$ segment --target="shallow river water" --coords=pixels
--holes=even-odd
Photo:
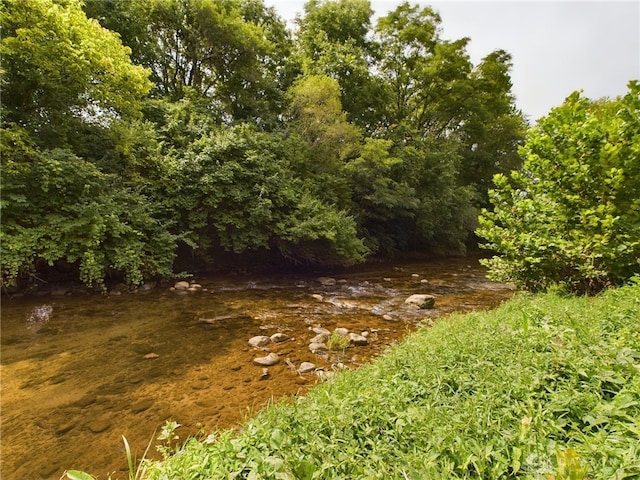
[[[180,439],[237,425],[275,398],[303,393],[320,379],[318,373],[297,374],[294,368],[307,361],[326,371],[333,371],[338,363],[353,369],[384,351],[386,347],[412,331],[423,318],[440,316],[450,312],[492,308],[513,294],[511,288],[486,281],[485,272],[474,259],[454,259],[374,264],[345,271],[321,274],[336,278],[335,285],[323,286],[318,280],[319,274],[233,275],[197,276],[193,278],[204,289],[183,294],[163,288],[111,296],[91,295],[49,296],[2,299],[1,352],[1,479],[60,479],[67,468],[87,471],[101,479],[126,479],[126,460],[122,440],[124,434],[136,456],[141,456],[167,419],[177,422]],[[315,326],[332,330],[340,326],[357,333],[368,332],[368,346],[353,346],[328,356],[315,355],[307,349]],[[413,292],[437,296],[434,310],[414,310],[403,303]],[[250,348],[247,340],[256,335],[270,335],[280,332],[291,338],[287,341],[260,348]],[[265,371],[252,359],[275,351],[283,361]],[[157,458],[157,452],[151,447],[148,456]]]

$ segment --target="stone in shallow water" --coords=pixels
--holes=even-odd
[[[299,368],[298,367],[298,372],[302,374],[304,373],[308,373],[314,371],[316,367],[316,365],[310,362],[302,362]]]
[[[97,397],[94,395],[87,395],[73,403],[73,407],[74,406],[81,408],[84,408],[95,403],[97,401]]]
[[[349,333],[348,337],[350,345],[351,344],[357,346],[364,346],[368,345],[368,341],[366,337],[365,336],[354,333]]]
[[[276,333],[272,335],[271,334],[270,340],[275,343],[280,343],[285,341],[289,339],[289,336],[285,334],[281,333]]]
[[[326,352],[329,348],[325,345],[327,344],[311,342],[309,346],[309,350],[313,353],[322,353]]]
[[[70,422],[62,424],[56,427],[55,434],[59,436],[67,433],[75,427],[75,423],[71,422]]]
[[[349,330],[347,328],[341,327],[339,327],[335,329],[334,332],[335,333],[342,336],[346,336],[349,334]]]
[[[88,426],[89,430],[93,433],[101,433],[105,431],[111,427],[110,421],[106,418],[100,418],[91,422]]]
[[[278,355],[274,353],[270,353],[270,354],[264,357],[260,357],[254,358],[254,363],[264,366],[271,366],[277,364],[280,360],[279,356]]]
[[[264,346],[268,344],[272,341],[270,337],[263,335],[258,335],[260,336],[255,336],[251,338],[248,342],[250,346],[255,347],[260,347]]]
[[[315,333],[319,335],[322,334],[329,336],[331,333],[329,330],[321,327],[313,327],[312,330]]]
[[[178,281],[180,282],[176,282],[174,285],[175,290],[187,290],[190,286],[189,282],[185,281]]]
[[[147,410],[152,407],[154,403],[152,399],[143,399],[131,405],[130,410],[134,413],[140,413]]]
[[[311,339],[310,343],[316,343],[320,344],[324,343],[328,340],[329,336],[329,335],[322,333],[324,334],[319,334],[315,336],[315,337]]]
[[[435,297],[431,295],[425,294],[414,294],[405,299],[405,304],[417,307],[422,309],[433,308],[435,301]]]

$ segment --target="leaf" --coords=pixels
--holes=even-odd
[[[84,472],[75,470],[68,470],[66,473],[67,478],[70,480],[97,480],[93,476]]]
[[[274,449],[277,449],[281,447],[286,438],[286,437],[285,433],[281,430],[280,429],[276,429],[271,433],[270,440],[270,447]]]

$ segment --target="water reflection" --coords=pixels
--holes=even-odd
[[[126,478],[121,435],[125,434],[135,452],[141,455],[157,429],[169,418],[183,425],[177,432],[181,437],[233,426],[274,397],[303,393],[318,380],[314,374],[297,375],[290,366],[310,362],[329,370],[335,359],[312,354],[307,347],[316,327],[375,332],[368,347],[349,347],[341,359],[349,368],[358,366],[410,331],[424,315],[436,316],[451,311],[492,307],[513,293],[508,288],[485,281],[483,269],[465,259],[438,262],[372,265],[347,272],[334,272],[335,284],[322,285],[316,275],[238,276],[213,276],[196,278],[203,290],[182,295],[163,289],[111,297],[79,296],[29,299],[2,301],[2,478],[59,479],[65,468],[83,469],[105,478]],[[430,293],[437,297],[435,310],[417,311],[404,305],[404,298],[413,293]],[[255,350],[246,341],[255,335],[287,334],[289,341]],[[269,376],[263,376],[263,369],[252,362],[256,356],[266,355],[269,350],[287,360],[269,368]]]

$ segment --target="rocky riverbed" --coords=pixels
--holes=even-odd
[[[302,394],[312,385],[345,368],[357,368],[414,329],[419,322],[437,321],[437,317],[454,310],[491,308],[514,293],[510,288],[485,281],[483,269],[472,259],[370,265],[354,270],[305,275],[250,276],[245,274],[187,277],[169,285],[149,284],[133,293],[118,287],[105,296],[84,295],[73,289],[2,301],[2,478],[59,479],[65,469],[82,469],[103,478],[126,478],[126,461],[121,436],[125,435],[137,455],[141,455],[167,419],[180,423],[179,438],[230,428],[274,399]],[[158,455],[152,447],[149,455]]]

